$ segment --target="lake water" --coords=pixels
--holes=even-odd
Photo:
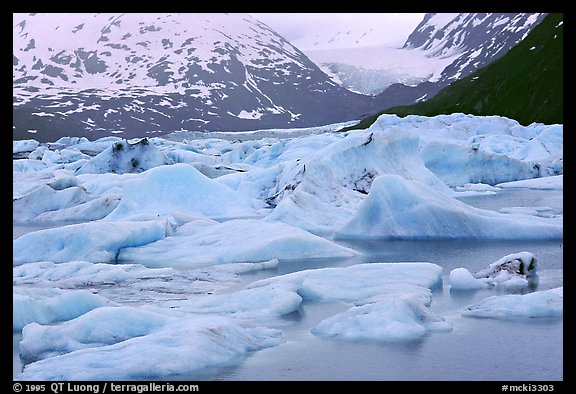
[[[357,241],[339,243],[363,252],[360,258],[329,260],[312,260],[278,264],[277,268],[243,274],[240,287],[257,280],[304,269],[343,266],[366,262],[432,262],[444,268],[443,285],[434,289],[431,310],[452,324],[453,330],[445,332],[430,332],[419,339],[403,342],[349,341],[316,337],[309,330],[323,319],[345,310],[349,307],[337,302],[304,301],[298,311],[286,316],[276,324],[283,332],[284,344],[253,353],[229,366],[204,370],[182,376],[169,376],[167,380],[240,380],[244,381],[309,380],[332,381],[338,380],[405,381],[563,381],[563,317],[522,319],[497,319],[462,317],[459,311],[492,295],[507,293],[504,289],[485,289],[473,291],[450,291],[448,276],[453,268],[465,267],[474,272],[510,253],[529,251],[537,257],[539,279],[535,287],[520,292],[538,291],[563,286],[563,241]],[[558,213],[562,212],[562,191],[513,189],[500,192],[495,196],[478,196],[461,198],[468,203],[486,209],[496,210],[507,207],[528,206],[546,206]],[[20,334],[13,336],[13,375],[19,373],[18,345]],[[13,231],[20,233],[26,232],[25,228],[19,227]]]
[[[338,380],[415,381],[480,380],[484,381],[513,380],[527,381],[563,379],[563,317],[501,320],[485,318],[461,317],[460,310],[489,296],[507,293],[503,290],[493,289],[470,291],[449,291],[448,274],[452,268],[467,267],[473,272],[481,269],[505,255],[519,251],[532,251],[539,259],[539,280],[537,287],[523,291],[545,290],[563,285],[562,254],[562,242],[470,242],[466,241],[420,242],[381,242],[345,243],[368,253],[367,262],[429,261],[444,267],[443,286],[434,290],[431,310],[452,324],[454,330],[446,332],[431,332],[417,340],[402,342],[348,341],[317,337],[311,334],[310,329],[322,320],[349,308],[341,303],[308,301],[303,302],[298,312],[287,316],[279,327],[283,330],[284,344],[254,353],[236,365],[224,368],[216,368],[185,376],[169,378],[188,380],[314,380],[331,381]],[[246,283],[276,274],[282,274],[301,269],[349,265],[364,261],[349,259],[330,262],[326,260],[303,262],[298,267],[281,263],[274,272],[262,271],[244,277]]]

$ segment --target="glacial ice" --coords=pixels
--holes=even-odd
[[[85,313],[93,309],[108,305],[109,301],[102,297],[85,290],[69,290],[54,288],[28,287],[13,287],[13,331],[20,331],[25,326],[30,323],[35,322],[43,324],[48,324],[72,319]]]
[[[361,220],[359,213],[361,205],[371,205],[375,208],[382,203],[382,187],[377,187],[371,194],[372,185],[393,179],[390,175],[401,177],[415,191],[425,194],[427,186],[433,190],[430,202],[421,194],[420,209],[430,211],[433,199],[439,202],[439,192],[447,196],[441,205],[452,205],[454,197],[474,189],[473,184],[502,187],[510,181],[553,178],[562,183],[562,125],[538,125],[522,126],[512,120],[500,117],[477,117],[455,114],[430,118],[414,116],[403,118],[383,114],[368,130],[304,136],[282,139],[271,138],[242,142],[213,139],[175,142],[151,137],[146,144],[114,138],[88,142],[62,140],[54,146],[63,149],[75,149],[80,144],[87,153],[92,143],[96,156],[78,166],[45,157],[41,167],[36,167],[37,159],[17,159],[14,164],[14,222],[46,221],[117,220],[151,220],[159,217],[183,223],[203,216],[221,221],[237,218],[262,218],[266,221],[281,221],[329,239],[335,234],[352,236],[347,223]],[[474,230],[466,230],[462,236],[484,238],[486,225],[501,226],[508,238],[523,238],[530,231],[530,238],[558,237],[559,220],[535,220],[533,212],[524,211],[523,215],[473,211],[477,214],[464,213]],[[93,164],[90,171],[80,170],[100,157],[112,157],[116,144],[135,146],[126,157],[135,158],[147,170],[134,173],[109,173],[109,166]],[[398,221],[398,227],[387,229],[379,234],[367,233],[368,237],[398,236],[408,238],[414,236],[413,229],[403,229]],[[459,236],[437,228],[419,236],[439,238]],[[508,231],[516,220],[521,232]],[[451,212],[452,219],[461,223],[460,213]],[[401,206],[408,201],[396,200]]]
[[[153,137],[145,142],[109,137],[94,141],[65,137],[54,143],[41,144],[33,140],[13,142],[13,223],[27,230],[13,240],[13,331],[23,331],[20,352],[25,367],[20,380],[143,379],[183,376],[204,367],[237,364],[250,352],[282,343],[282,316],[297,312],[309,302],[339,303],[345,310],[320,321],[311,328],[312,334],[334,340],[410,341],[437,331],[451,331],[452,323],[433,310],[433,290],[442,285],[442,266],[427,262],[366,263],[359,252],[344,246],[344,240],[421,239],[561,240],[563,236],[563,210],[544,207],[508,207],[496,210],[474,208],[457,198],[477,194],[497,196],[513,189],[563,190],[563,125],[521,125],[512,119],[454,114],[430,117],[382,115],[369,129],[345,132],[273,133],[252,139],[244,132],[241,143],[232,136],[177,141]],[[506,318],[562,315],[562,288],[522,294],[500,294],[465,308],[461,315]],[[495,284],[504,292],[526,290],[527,276],[507,269],[502,263],[514,256],[524,262],[529,252],[518,252],[487,266],[490,272],[471,273],[465,265],[448,273],[451,289],[479,288],[488,293]],[[344,267],[308,269],[242,284],[239,273],[320,258],[344,258]]]
[[[74,260],[84,260],[94,262],[108,262],[115,261],[119,251],[123,248],[142,245],[164,238],[167,232],[167,221],[158,219],[145,221],[96,221],[70,225],[31,232],[23,235],[13,241],[13,266],[31,262],[45,261],[64,262]]]
[[[176,164],[156,167],[143,173],[139,177],[125,181],[122,186],[122,198],[117,207],[106,217],[106,221],[126,219],[148,220],[169,215],[188,215],[192,217],[205,217],[223,220],[232,218],[257,216],[258,201],[252,200],[237,192],[203,175],[191,165],[185,164]]]
[[[548,219],[523,214],[507,214],[475,208],[443,193],[437,191],[419,182],[406,179],[398,175],[382,175],[374,180],[371,191],[358,208],[355,215],[336,232],[336,238],[428,239],[563,239],[563,225],[560,218]]]
[[[421,337],[428,331],[450,331],[453,327],[442,318],[433,313],[421,303],[405,296],[403,297],[383,297],[370,303],[354,307],[343,313],[333,316],[322,321],[313,328],[312,332],[317,335],[351,340],[366,339],[386,341],[411,340]]]
[[[450,272],[450,279],[451,289],[458,290],[463,290],[483,288],[490,286],[503,286],[509,288],[524,288],[528,286],[530,282],[537,278],[538,261],[532,253],[525,251],[507,255],[494,262],[489,264],[488,267],[473,274],[464,267],[455,269]]]
[[[284,223],[278,222],[270,222],[254,219],[237,219],[221,223],[202,220],[192,221],[183,225],[171,236],[140,247],[128,247],[121,249],[117,257],[120,262],[140,262],[151,267],[164,265],[186,267],[239,262],[259,262],[274,259],[284,261],[311,258],[351,257],[358,255],[358,252]]]
[[[23,380],[68,380],[131,379],[179,375],[208,366],[225,365],[252,351],[281,343],[280,330],[273,328],[264,328],[261,324],[297,310],[303,300],[316,300],[345,303],[350,309],[313,329],[315,335],[325,335],[325,327],[335,321],[348,322],[349,316],[364,315],[343,338],[359,337],[381,340],[409,340],[424,335],[426,331],[451,330],[451,325],[428,309],[432,299],[430,290],[441,283],[442,268],[432,263],[374,263],[338,268],[322,268],[296,272],[258,281],[239,291],[200,295],[189,299],[172,299],[141,306],[102,305],[57,325],[50,325],[33,322],[23,327],[20,354],[26,366],[19,378]],[[47,277],[38,271],[53,271],[51,276],[58,284],[65,276],[61,264],[55,265],[36,263],[34,268],[25,271],[25,266],[15,267],[22,282],[41,277],[45,286]],[[120,270],[108,265],[101,265],[96,278],[105,275],[110,279],[122,272],[121,279],[142,273],[140,268],[131,274],[129,270]],[[86,262],[77,262],[67,267],[67,272],[80,271],[88,268]],[[78,306],[88,303],[78,298]],[[70,305],[61,305],[63,311]]]
[[[239,362],[247,353],[279,344],[279,330],[261,327],[245,328],[225,317],[203,317],[177,318],[159,315],[152,320],[144,318],[151,316],[140,310],[127,314],[125,307],[93,311],[101,316],[85,315],[62,326],[53,327],[45,334],[63,341],[56,351],[66,353],[55,357],[54,350],[46,347],[51,345],[36,336],[42,333],[41,327],[33,326],[24,332],[23,342],[27,348],[50,357],[27,365],[22,374],[18,375],[18,380],[58,381],[81,380],[134,380],[173,377],[206,367],[228,365]],[[127,338],[116,343],[111,340],[115,332],[122,332]],[[119,330],[105,322],[120,324]],[[71,332],[73,336],[59,337]],[[101,342],[100,334],[107,342]]]
[[[561,316],[563,313],[563,287],[540,291],[524,294],[511,294],[492,296],[485,299],[479,303],[466,307],[462,312],[462,316],[485,317],[503,319],[549,317]]]

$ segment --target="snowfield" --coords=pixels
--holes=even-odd
[[[407,342],[440,332],[452,335],[454,315],[444,316],[433,309],[435,293],[447,283],[453,293],[486,292],[485,300],[462,309],[455,315],[507,319],[563,316],[563,287],[538,291],[537,278],[542,263],[529,250],[508,254],[473,274],[465,263],[447,272],[434,261],[371,262],[345,241],[530,240],[563,240],[563,201],[554,200],[552,206],[483,209],[467,204],[464,197],[485,196],[493,199],[510,190],[563,191],[563,125],[532,124],[524,127],[512,119],[455,114],[432,117],[382,115],[368,130],[336,131],[341,125],[298,132],[241,133],[241,138],[216,138],[210,133],[189,140],[183,135],[131,140],[109,137],[96,141],[69,137],[48,144],[30,140],[13,142],[13,333],[21,336],[18,350],[23,370],[14,377],[19,380],[56,380],[165,379],[212,367],[237,365],[253,352],[283,344],[283,328],[291,322],[284,317],[297,314],[305,302],[336,303],[341,311],[316,321],[309,331],[313,336],[336,341]],[[248,272],[274,271],[280,263],[295,270],[248,283],[241,278]],[[299,262],[320,262],[318,268],[298,270]],[[335,264],[343,260],[354,262],[347,267]]]

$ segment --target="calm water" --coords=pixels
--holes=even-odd
[[[341,380],[414,381],[481,380],[485,381],[508,380],[534,381],[539,380],[563,380],[563,317],[504,320],[464,317],[460,316],[460,310],[489,296],[506,293],[496,289],[450,292],[447,276],[451,269],[466,266],[473,272],[486,267],[490,263],[507,254],[525,250],[533,252],[539,259],[539,282],[536,291],[563,286],[562,244],[557,242],[455,242],[378,242],[347,244],[368,253],[367,262],[433,261],[444,268],[443,286],[434,291],[431,309],[451,323],[454,330],[447,332],[430,332],[419,340],[396,343],[369,341],[346,341],[316,337],[310,333],[311,328],[324,319],[349,308],[343,304],[305,301],[298,312],[285,317],[285,321],[279,326],[283,331],[284,344],[254,353],[237,365],[225,368],[218,368],[175,378],[186,380]],[[298,269],[312,268],[322,266],[345,266],[362,261],[352,260],[302,262]],[[293,265],[279,264],[276,274],[288,273],[295,270]],[[261,272],[246,279],[247,283],[275,273]]]
[[[243,285],[268,277],[311,268],[342,266],[366,262],[406,262],[425,261],[437,264],[444,268],[443,285],[434,290],[431,310],[444,318],[452,324],[454,330],[446,332],[430,332],[418,340],[396,343],[369,341],[346,341],[315,337],[309,330],[323,319],[345,310],[349,307],[339,303],[304,301],[299,311],[284,317],[277,327],[282,329],[285,343],[252,354],[230,366],[208,369],[182,376],[169,376],[167,380],[306,380],[445,381],[453,380],[514,381],[563,380],[563,317],[501,320],[496,319],[461,317],[460,310],[489,296],[506,293],[497,289],[451,292],[447,277],[453,268],[466,267],[472,272],[482,269],[505,255],[521,251],[531,251],[539,260],[539,281],[536,288],[523,291],[545,290],[563,285],[563,241],[366,241],[362,242],[341,242],[344,246],[352,247],[364,253],[360,258],[334,260],[312,260],[278,264],[276,269],[260,271],[242,275]],[[469,204],[487,209],[521,206],[547,206],[562,213],[562,191],[506,190],[495,196],[482,196],[462,198]],[[19,373],[18,346],[20,335],[13,335],[14,374]],[[31,229],[19,227],[13,231],[23,233]]]

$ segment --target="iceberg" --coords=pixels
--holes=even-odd
[[[476,272],[474,276],[477,278],[493,278],[495,279],[504,277],[504,280],[510,276],[521,276],[525,278],[530,278],[537,275],[538,263],[537,259],[532,253],[525,251],[507,255],[490,264],[486,269]]]
[[[329,235],[342,227],[354,214],[371,189],[373,181],[384,174],[393,174],[422,182],[441,193],[450,195],[454,192],[426,167],[420,157],[418,150],[418,137],[398,128],[387,130],[377,130],[370,132],[351,132],[343,139],[320,150],[306,160],[303,165],[301,181],[292,187],[293,192],[286,194],[269,215],[268,218],[285,222],[305,229],[316,234]]]
[[[400,126],[419,136],[422,159],[427,167],[450,186],[455,187],[468,183],[486,183],[492,185],[499,183],[517,180],[558,175],[563,173],[563,125],[547,125],[535,123],[527,126],[520,125],[517,121],[500,116],[478,116],[456,113],[447,115],[440,115],[432,117],[409,115],[403,118],[387,114],[381,115],[367,130],[389,129],[396,126]]]
[[[466,145],[459,141],[455,143],[448,143],[444,141],[429,141],[422,149],[421,154],[426,166],[447,184],[454,187],[463,185],[467,183],[483,183],[491,185],[519,179],[529,179],[539,176],[539,167],[532,162],[520,160],[505,154],[488,152],[480,149],[473,143]]]
[[[450,290],[472,290],[477,289],[486,288],[490,286],[490,284],[474,277],[474,275],[466,268],[461,267],[451,270],[449,276]]]
[[[42,185],[34,189],[25,195],[13,201],[13,212],[14,218],[21,222],[33,221],[33,219],[40,220],[39,215],[53,211],[58,211],[83,204],[88,200],[85,190],[79,187],[70,187],[58,191],[46,185]]]
[[[147,335],[152,331],[165,325],[167,317],[157,313],[132,307],[102,306],[83,314],[81,318],[71,319],[59,325],[43,325],[36,323],[32,323],[25,326],[22,332],[23,338],[20,344],[20,356],[24,364],[29,364],[43,359],[57,356],[79,350],[108,345],[121,342],[134,337]]]
[[[353,217],[336,232],[335,238],[340,239],[365,238],[396,239],[563,239],[563,224],[559,217],[551,219],[518,214],[506,214],[473,207],[417,181],[407,179],[399,175],[390,174],[378,176],[374,181],[370,192]]]
[[[43,261],[64,262],[75,260],[84,260],[92,262],[108,262],[115,261],[121,248],[142,245],[156,241],[166,236],[168,223],[164,220],[144,221],[125,221],[119,220],[107,222],[91,222],[75,224],[32,232],[23,235],[13,241],[13,265],[18,265],[26,263]]]
[[[73,319],[93,309],[108,305],[110,301],[100,296],[92,293],[86,290],[67,290],[55,288],[27,287],[13,287],[13,332],[19,331],[28,324],[35,322],[43,324],[48,324]]]
[[[13,155],[19,154],[25,152],[31,152],[35,150],[39,145],[39,142],[35,140],[32,139],[29,139],[25,140],[13,141]]]
[[[232,263],[260,262],[275,259],[282,261],[301,259],[349,257],[357,256],[358,252],[284,223],[250,219],[236,219],[221,223],[201,220],[193,221],[181,226],[173,235],[142,247],[126,247],[119,251],[118,260],[122,262],[141,262],[149,267],[168,265],[173,266],[190,267],[206,265]]]
[[[403,341],[416,339],[421,337],[428,331],[450,331],[453,327],[442,318],[433,313],[421,303],[408,297],[384,297],[371,303],[351,308],[345,312],[329,318],[322,321],[311,330],[314,335],[333,337],[349,340],[360,340]]]
[[[351,305],[348,310],[321,321],[311,330],[314,335],[350,340],[362,339],[367,340],[388,341],[411,340],[422,336],[429,331],[448,331],[452,329],[451,324],[431,311],[428,307],[432,301],[431,289],[441,284],[442,267],[431,263],[369,263],[340,268],[328,268],[301,271],[253,283],[249,289],[283,285],[288,286],[305,300],[316,300],[326,302],[342,302]]]
[[[283,283],[274,285],[244,289],[232,293],[212,294],[211,295],[181,302],[176,305],[172,302],[170,304],[172,309],[187,315],[194,314],[225,316],[229,316],[244,321],[250,321],[252,325],[257,320],[268,320],[271,318],[276,318],[297,311],[303,299],[291,283]]]
[[[128,314],[126,308],[110,308],[103,310],[95,310],[93,314],[82,316],[63,325],[52,327],[46,331],[36,325],[24,330],[23,340],[27,355],[29,351],[50,357],[26,365],[18,380],[57,381],[84,380],[132,380],[176,377],[207,367],[229,365],[237,362],[251,352],[280,344],[279,330],[260,327],[243,327],[231,320],[223,317],[178,318],[147,313],[140,310]],[[56,357],[50,344],[42,339],[46,336],[56,339],[57,352],[64,353]],[[114,333],[118,333],[117,341],[112,341]]]
[[[502,319],[519,318],[554,317],[563,315],[563,287],[549,289],[551,290],[538,291],[526,294],[511,294],[489,297],[477,304],[471,305],[465,308],[462,312],[462,316],[483,317]]]
[[[137,142],[131,143],[126,140],[117,141],[94,157],[90,159],[77,170],[77,174],[96,173],[126,173],[141,172],[154,167],[168,164],[172,164],[165,155],[152,144],[146,137]]]
[[[428,117],[382,115],[369,129],[337,132],[335,128],[248,133],[190,133],[131,141],[111,136],[94,141],[69,137],[50,144],[31,140],[13,143],[13,329],[16,341],[22,331],[19,355],[25,366],[18,380],[181,379],[241,363],[250,353],[291,340],[299,315],[318,307],[331,312],[305,327],[306,333],[328,341],[371,342],[410,342],[453,328],[432,303],[443,282],[443,267],[429,262],[381,262],[371,254],[379,240],[456,240],[555,241],[563,239],[562,191],[563,187],[563,125],[521,125],[512,119],[454,114]],[[553,276],[527,251],[507,255],[474,274],[466,266],[453,269],[448,276],[451,290],[484,289],[473,296],[493,290],[499,293],[458,312],[467,317],[520,318],[562,316],[561,268]],[[519,195],[539,198],[519,207],[505,205]],[[528,293],[541,267],[540,287],[553,289]],[[491,207],[481,210],[463,201]]]
[[[250,199],[219,183],[205,176],[192,166],[187,164],[176,164],[153,168],[140,174],[139,176],[126,181],[122,185],[122,199],[116,208],[104,219],[108,221],[126,219],[149,219],[169,215],[176,216],[180,214],[195,217],[202,216],[221,220],[242,217],[252,217],[257,216],[258,202]]]
[[[516,287],[526,287],[531,282],[537,281],[537,274],[538,262],[536,258],[532,253],[524,251],[507,255],[488,265],[488,267],[473,274],[465,268],[456,268],[450,272],[450,279],[451,289],[458,290],[463,290],[483,288],[494,285],[502,285],[509,288]]]
[[[148,303],[172,302],[205,294],[212,295],[241,283],[240,274],[274,268],[279,264],[278,259],[257,263],[245,263],[223,264],[219,266],[185,270],[172,268],[148,268],[140,264],[121,264],[93,263],[86,261],[72,261],[63,263],[43,262],[22,264],[13,268],[13,279],[15,299],[17,294],[22,293],[20,298],[26,300],[28,296],[33,296],[33,303],[25,304],[35,308],[44,304],[55,306],[57,310],[54,315],[63,316],[58,320],[68,320],[79,315],[73,310],[90,310],[94,305],[102,307],[101,303],[91,302],[95,299],[101,302],[104,298],[114,304],[144,305]],[[25,309],[15,307],[14,321],[24,321],[18,327],[33,321],[43,324],[46,320],[31,318],[22,319],[18,316],[40,316]],[[65,303],[54,304],[55,296],[61,296],[61,292],[70,292],[67,297],[77,295],[75,304]],[[82,306],[80,294],[88,295],[88,291],[99,295],[85,297],[90,302]],[[72,311],[65,310],[71,305]]]

